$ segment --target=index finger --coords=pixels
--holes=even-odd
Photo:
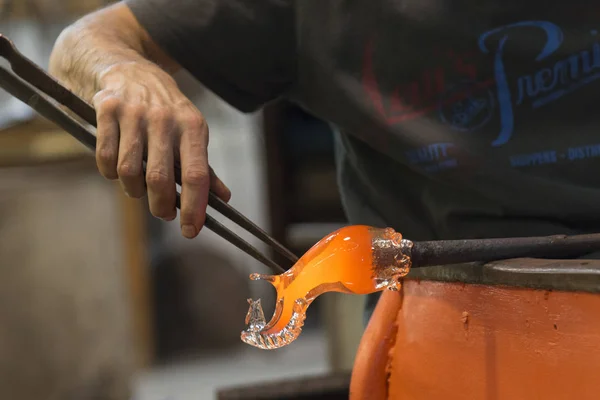
[[[210,175],[208,161],[208,128],[203,118],[199,115],[192,117],[188,117],[181,127],[182,131],[179,146],[181,165],[181,207],[180,218],[182,235],[187,238],[194,238],[199,232],[205,220],[210,182]]]

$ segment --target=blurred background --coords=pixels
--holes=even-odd
[[[242,344],[238,336],[244,325],[248,297],[262,298],[267,318],[272,315],[274,292],[268,284],[248,281],[250,272],[268,272],[266,268],[209,231],[203,230],[197,239],[189,241],[180,237],[178,220],[168,224],[151,217],[144,202],[125,198],[118,184],[104,180],[97,172],[93,156],[67,134],[0,89],[0,399],[29,400],[51,399],[166,400],[213,399],[221,388],[299,377],[326,375],[350,370],[362,327],[362,304],[352,296],[324,295],[310,307],[303,334],[294,344],[277,351],[262,351]],[[183,72],[176,77],[183,91],[195,102],[208,121],[211,133],[209,152],[212,167],[233,192],[231,204],[299,255],[328,233],[346,224],[335,181],[333,140],[328,126],[288,103],[277,103],[256,114],[239,114]],[[0,33],[7,35],[26,56],[46,69],[53,42],[64,27],[80,16],[112,2],[98,0],[0,0]],[[270,251],[223,218],[217,218],[264,251]]]

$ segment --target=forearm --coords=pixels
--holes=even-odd
[[[119,3],[86,16],[64,30],[57,40],[50,58],[50,73],[76,93],[88,101],[102,88],[102,79],[107,73],[116,68],[142,63],[155,63],[168,72],[173,73],[180,67],[171,59],[154,43],[129,10],[124,4]]]

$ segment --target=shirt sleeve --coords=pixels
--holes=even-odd
[[[137,19],[159,46],[208,88],[240,111],[251,112],[286,92],[294,82],[295,72],[295,33],[292,0],[124,0],[125,4],[130,8]]]

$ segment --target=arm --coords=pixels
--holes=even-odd
[[[183,235],[189,238],[195,237],[204,223],[209,187],[227,202],[231,193],[211,172],[208,163],[208,128],[202,115],[181,92],[170,74],[181,67],[186,69],[207,87],[240,111],[253,111],[288,90],[295,80],[296,48],[293,0],[125,0],[117,4],[88,15],[64,31],[58,39],[51,57],[50,72],[74,91],[92,103],[97,113],[97,146],[96,157],[99,170],[107,179],[119,179],[126,192],[133,197],[144,196],[146,184],[150,209],[154,216],[171,221],[176,215],[175,200],[174,161],[179,158],[182,167],[181,222]],[[145,178],[142,173],[142,160],[145,150],[148,158]]]
[[[209,173],[207,149],[208,141],[208,128],[201,114],[181,92],[170,74],[180,68],[150,37],[125,4],[119,3],[85,17],[66,29],[58,38],[50,60],[50,72],[65,85],[91,103],[96,108],[98,125],[96,160],[101,174],[108,179],[119,179],[128,195],[138,198],[144,196],[147,188],[149,205],[153,215],[165,220],[173,220],[176,216],[175,200],[174,159],[179,157],[182,167],[181,229],[185,237],[192,238],[197,235],[204,222],[209,186],[224,200],[229,201],[230,192],[220,180]],[[148,154],[147,173],[143,177],[142,159],[145,148]]]
[[[172,75],[180,69],[179,65],[158,46],[138,22],[128,7],[122,3],[118,3],[86,16],[65,29],[58,38],[50,58],[50,72],[79,95],[91,102],[94,96],[100,89],[101,85],[99,81],[106,72],[116,68],[120,65],[134,63],[150,64],[154,63]]]

